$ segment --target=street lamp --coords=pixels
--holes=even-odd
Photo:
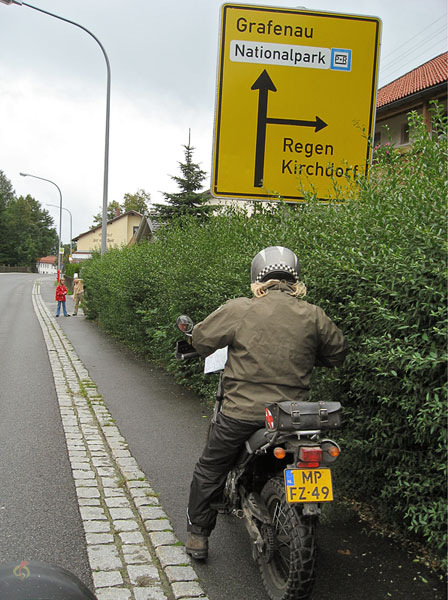
[[[62,210],[64,210],[68,212],[70,216],[70,257],[72,254],[72,214],[70,210],[64,207],[62,207]],[[51,206],[56,208],[60,208],[56,205],[46,203],[47,206]]]
[[[30,174],[21,172],[20,175],[24,177],[30,177],[42,180],[50,183],[54,185],[58,190],[60,198],[59,211],[59,232],[58,243],[57,262],[58,278],[59,280],[60,266],[60,255],[61,241],[62,219],[62,194],[60,189],[58,185],[54,182],[50,180]],[[2,3],[6,0],[0,0]]]
[[[108,194],[108,173],[109,157],[110,101],[111,73],[109,60],[106,52],[102,44],[96,36],[85,27],[75,22],[50,12],[29,4],[20,0],[0,0],[0,3],[8,5],[14,4],[19,6],[23,5],[73,25],[83,30],[91,36],[99,45],[103,53],[106,62],[107,74],[106,109],[105,149],[104,156],[103,202],[102,213],[102,229],[101,254],[106,253],[107,237],[107,216]]]

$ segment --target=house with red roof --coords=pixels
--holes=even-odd
[[[36,269],[39,274],[57,274],[57,256],[45,256],[37,259],[36,264]]]
[[[402,76],[378,90],[374,145],[391,143],[395,146],[404,150],[409,146],[408,112],[415,111],[422,115],[429,130],[431,126],[431,101],[436,100],[444,107],[445,115],[447,111],[448,52],[445,52]]]

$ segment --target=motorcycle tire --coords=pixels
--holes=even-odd
[[[273,478],[266,483],[261,493],[262,498],[266,505],[272,519],[275,538],[273,556],[268,562],[261,553],[258,557],[258,562],[264,586],[271,600],[307,600],[311,593],[315,579],[316,545],[315,537],[316,533],[317,518],[305,516],[301,513],[301,508],[289,504],[286,500],[283,479]]]

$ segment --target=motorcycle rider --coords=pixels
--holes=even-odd
[[[205,357],[228,345],[228,358],[223,374],[223,407],[211,429],[206,446],[194,469],[189,498],[186,550],[194,559],[206,559],[208,554],[208,538],[216,523],[217,511],[213,506],[221,500],[226,478],[246,440],[258,429],[265,426],[265,405],[273,402],[309,400],[310,378],[313,366],[333,367],[342,365],[347,351],[346,341],[341,331],[326,315],[322,309],[303,300],[307,290],[301,281],[297,257],[290,249],[279,246],[265,248],[254,257],[251,267],[251,288],[254,295],[251,299],[244,297],[229,300],[194,327],[192,334],[193,345],[197,352]]]

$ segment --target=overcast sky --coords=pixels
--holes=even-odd
[[[109,57],[112,72],[109,191],[109,200],[122,201],[124,194],[143,189],[151,194],[152,202],[162,202],[162,192],[173,192],[178,190],[170,175],[179,175],[178,162],[184,158],[182,145],[187,143],[190,128],[195,161],[209,174],[211,165],[220,10],[221,0],[29,0],[30,4],[79,23],[100,39]],[[59,226],[58,210],[45,204],[59,204],[58,190],[49,183],[18,175],[25,172],[54,181],[62,190],[63,204],[73,214],[73,236],[88,230],[102,205],[106,92],[106,65],[99,46],[89,35],[80,29],[24,6],[0,5],[0,168],[11,182],[18,195],[30,194],[46,208]],[[447,0],[308,0],[255,2],[248,0],[242,4],[264,5],[290,8],[304,6],[309,9],[378,16],[383,24],[379,87],[447,50]],[[68,243],[70,238],[69,215],[63,212],[62,243]]]

